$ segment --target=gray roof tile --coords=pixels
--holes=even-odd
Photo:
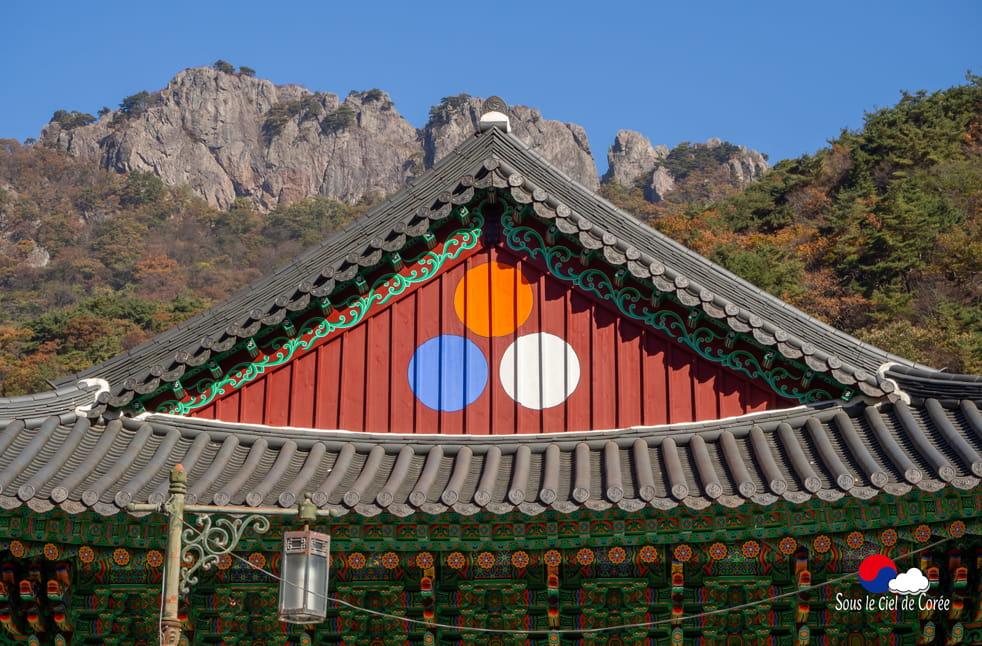
[[[90,509],[103,514],[116,513],[131,502],[163,502],[170,469],[181,462],[188,471],[190,503],[294,506],[309,491],[318,507],[362,515],[456,512],[504,514],[516,509],[531,515],[551,508],[566,514],[577,509],[703,508],[713,505],[736,506],[749,502],[767,505],[783,500],[798,504],[812,498],[832,501],[848,495],[864,499],[883,493],[901,495],[914,487],[927,491],[978,486],[982,469],[982,396],[963,398],[923,398],[908,404],[901,401],[797,408],[693,424],[533,436],[430,436],[282,429],[163,415],[104,420],[50,415],[37,425],[14,419],[0,428],[0,441],[7,447],[0,455],[0,506],[8,509],[27,504],[33,509],[60,507],[72,513]],[[916,376],[905,375],[905,388],[917,390]],[[953,395],[958,379],[948,379],[946,394]]]

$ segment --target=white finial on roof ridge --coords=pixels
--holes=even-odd
[[[493,128],[499,128],[507,132],[511,132],[510,120],[508,114],[508,108],[504,101],[498,96],[492,96],[485,100],[482,106],[482,113],[479,120],[479,131],[484,132]]]
[[[99,388],[93,394],[93,398],[92,403],[76,407],[75,411],[77,415],[85,416],[91,410],[99,403],[99,396],[104,392],[110,392],[111,388],[109,383],[106,379],[89,377],[78,381],[77,385],[82,388],[87,388],[95,386]]]
[[[906,393],[897,381],[886,376],[887,371],[892,367],[902,365],[893,361],[882,364],[877,371],[877,375],[881,381],[891,382],[895,387],[895,390],[887,396],[889,400],[895,402],[899,400],[909,405],[911,402],[910,394]]]

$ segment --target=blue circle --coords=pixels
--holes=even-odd
[[[408,381],[413,392],[422,403],[431,409],[448,412],[458,411],[475,401],[483,393],[488,381],[488,363],[483,353],[472,341],[456,335],[440,335],[425,342],[418,347],[411,358],[408,369]]]

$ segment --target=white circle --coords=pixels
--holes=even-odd
[[[539,410],[554,407],[565,401],[575,391],[580,375],[580,367],[577,355],[571,346],[559,337],[548,333],[535,333],[520,337],[507,347],[502,357],[499,370],[499,378],[506,393],[522,406]]]

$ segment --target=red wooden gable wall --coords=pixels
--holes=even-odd
[[[502,248],[484,248],[379,310],[356,327],[329,337],[316,348],[194,413],[198,416],[233,422],[377,432],[499,434],[595,430],[716,419],[790,404],[768,389],[704,359],[660,333],[621,316],[604,303],[549,276],[534,261],[522,260]],[[518,373],[529,372],[541,371],[539,380]],[[502,362],[513,368],[502,375]]]

